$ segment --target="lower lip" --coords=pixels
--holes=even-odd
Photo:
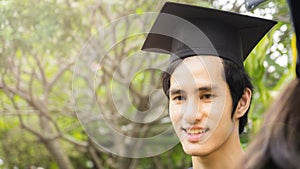
[[[187,134],[187,140],[190,142],[199,142],[206,132],[205,133],[197,134]]]

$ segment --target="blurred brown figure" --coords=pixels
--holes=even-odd
[[[242,163],[243,169],[296,169],[300,168],[300,96],[300,85],[298,77],[292,81],[281,94],[266,113],[266,116],[261,130],[251,144],[248,149],[246,158]]]
[[[300,84],[299,80],[300,74],[300,62],[299,58],[300,42],[299,43],[300,35],[300,0],[287,0],[290,8],[291,17],[296,36],[298,53],[296,70],[297,78],[292,81],[274,102],[266,114],[262,129],[249,147],[246,158],[242,162],[242,169],[300,169]]]

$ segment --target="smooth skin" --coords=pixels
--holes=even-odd
[[[173,126],[180,140],[184,150],[187,154],[192,155],[193,169],[233,169],[244,156],[244,151],[241,149],[238,129],[239,123],[239,118],[244,115],[249,107],[252,93],[250,89],[246,89],[238,104],[233,117],[231,117],[232,107],[232,100],[229,89],[225,79],[224,71],[222,61],[219,57],[209,56],[195,56],[184,59],[182,63],[177,67],[171,76],[169,94],[170,100],[169,104],[170,116]]]

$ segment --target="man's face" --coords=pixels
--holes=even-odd
[[[184,59],[182,63],[177,67],[171,76],[170,83],[170,88],[169,95],[170,99],[169,104],[170,117],[174,128],[180,140],[184,150],[187,154],[197,156],[204,156],[213,152],[222,146],[227,140],[232,133],[234,126],[233,120],[231,119],[232,105],[232,101],[227,83],[226,82],[222,63],[220,58],[211,56],[195,56]]]

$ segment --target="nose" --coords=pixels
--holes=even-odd
[[[185,108],[183,117],[185,121],[191,124],[194,124],[200,121],[201,121],[204,116],[202,111],[200,103],[196,102],[198,101],[194,99],[189,99],[187,103]]]

